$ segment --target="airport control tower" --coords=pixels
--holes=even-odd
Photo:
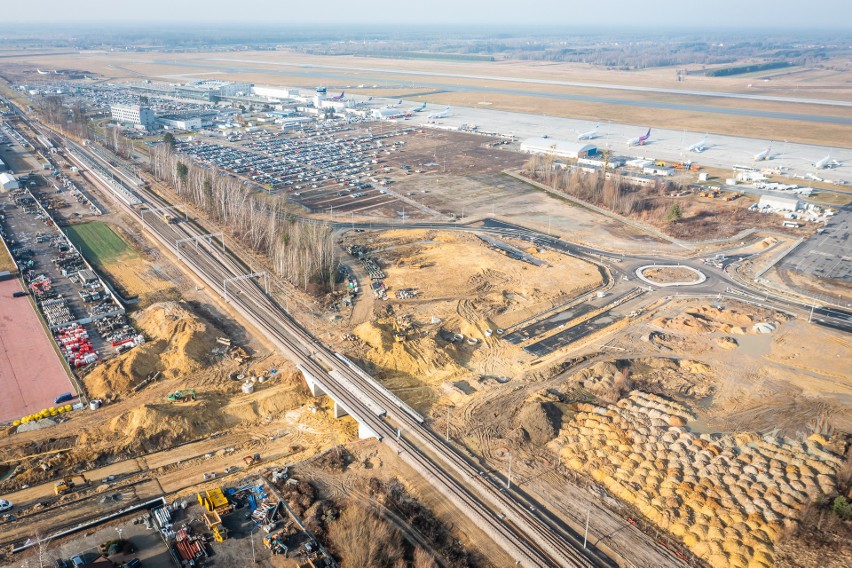
[[[322,108],[322,102],[326,99],[327,95],[327,91],[325,87],[320,86],[316,88],[316,91],[314,101],[314,106],[317,108]]]

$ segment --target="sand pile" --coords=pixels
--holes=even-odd
[[[198,370],[207,363],[219,332],[210,323],[194,314],[183,305],[175,302],[165,302],[149,306],[135,317],[135,324],[149,340],[147,343],[112,359],[97,367],[83,379],[89,396],[93,398],[111,399],[130,392],[133,387],[158,371],[166,379],[180,377]]]
[[[85,446],[113,440],[110,449],[114,451],[151,452],[175,445],[221,429],[227,426],[217,413],[200,403],[171,404],[167,403],[142,405],[134,408],[128,412],[115,418],[98,430],[81,434],[77,444]]]
[[[354,334],[370,347],[366,358],[381,369],[417,376],[420,380],[432,384],[437,384],[467,374],[466,370],[459,366],[449,352],[454,346],[449,346],[446,350],[438,345],[434,337],[410,338],[403,342],[394,341],[392,323],[366,322],[354,329]]]
[[[207,321],[189,310],[185,305],[174,302],[164,302],[153,305],[141,312],[135,322],[147,337],[164,338],[168,343],[161,356],[164,368],[163,372],[166,377],[175,376],[196,370],[205,364],[209,358],[211,349],[215,346],[216,337],[222,333]]]
[[[823,439],[815,435],[802,442],[748,433],[728,435],[694,434],[683,426],[693,417],[683,405],[646,392],[635,391],[615,404],[600,406],[584,403],[572,405],[576,413],[550,445],[572,469],[586,473],[620,499],[635,506],[649,520],[678,537],[698,556],[714,567],[768,567],[773,565],[773,543],[778,537],[784,523],[795,519],[800,508],[822,494],[831,494],[835,487],[835,476],[842,462],[841,458],[827,450]]]
[[[690,309],[672,318],[659,318],[652,323],[662,328],[688,334],[697,334],[718,332],[733,335],[745,335],[755,323],[755,317],[732,309],[718,308],[711,306],[701,306]]]

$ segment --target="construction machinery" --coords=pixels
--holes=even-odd
[[[183,390],[179,390],[172,393],[168,394],[167,399],[170,402],[182,402],[196,399],[196,394],[194,389],[187,389]]]
[[[715,190],[704,190],[706,191],[701,191],[699,194],[700,197],[705,197],[713,199],[717,198],[719,196],[719,192]]]
[[[735,200],[741,196],[740,194],[736,192],[731,192],[733,193],[726,194],[724,198],[724,201],[731,201]]]
[[[244,456],[243,460],[247,466],[251,466],[257,464],[261,462],[261,457],[259,453],[254,453],[256,454]]]
[[[263,540],[264,545],[275,555],[282,554],[286,556],[288,552],[288,548],[284,543],[284,536],[283,531],[279,531],[279,532],[265,536]]]
[[[227,539],[228,535],[227,528],[222,523],[221,515],[215,511],[209,511],[202,514],[206,526],[211,531],[216,542],[222,542]]]
[[[70,475],[69,477],[65,477],[54,484],[54,491],[55,495],[64,495],[69,493],[75,490],[79,486]],[[79,476],[82,480],[82,484],[86,484],[88,482],[84,476]]]
[[[219,514],[227,514],[234,509],[220,488],[215,488],[213,489],[207,490],[198,494],[199,503],[203,506],[205,510]]]
[[[175,217],[169,213],[163,213],[162,218],[165,223],[170,224],[174,223],[175,221]]]
[[[54,486],[54,491],[56,495],[62,495],[67,494],[73,491],[75,487],[75,484],[72,478],[66,477],[61,480],[56,482]]]

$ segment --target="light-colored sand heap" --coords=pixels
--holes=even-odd
[[[655,395],[635,390],[615,404],[604,407],[583,403],[576,404],[577,413],[563,428],[553,444],[558,445],[562,459],[569,467],[588,474],[617,497],[637,507],[649,520],[678,537],[698,556],[714,567],[766,567],[774,565],[773,544],[785,522],[792,522],[803,505],[821,494],[829,494],[834,490],[836,473],[841,463],[839,457],[823,449],[824,439],[816,434],[803,443],[749,434],[722,435],[694,434],[684,427],[693,416],[684,406]]]

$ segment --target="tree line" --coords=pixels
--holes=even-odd
[[[258,193],[241,181],[216,168],[209,169],[183,159],[173,151],[169,144],[159,144],[152,153],[152,166],[154,175],[174,188],[176,193],[196,207],[212,220],[227,228],[234,237],[253,251],[266,257],[276,274],[306,291],[323,294],[333,289],[339,265],[331,231],[324,225],[307,223],[287,217],[281,199],[271,199]]]
[[[683,217],[679,205],[676,211],[670,210],[673,202],[664,196],[667,191],[680,191],[684,188],[679,184],[656,180],[653,186],[640,185],[620,175],[605,175],[602,171],[598,173],[589,173],[576,168],[571,169],[556,167],[552,156],[533,155],[526,164],[522,173],[528,177],[561,192],[596,206],[604,208],[627,217],[637,217],[658,223],[679,221]]]

